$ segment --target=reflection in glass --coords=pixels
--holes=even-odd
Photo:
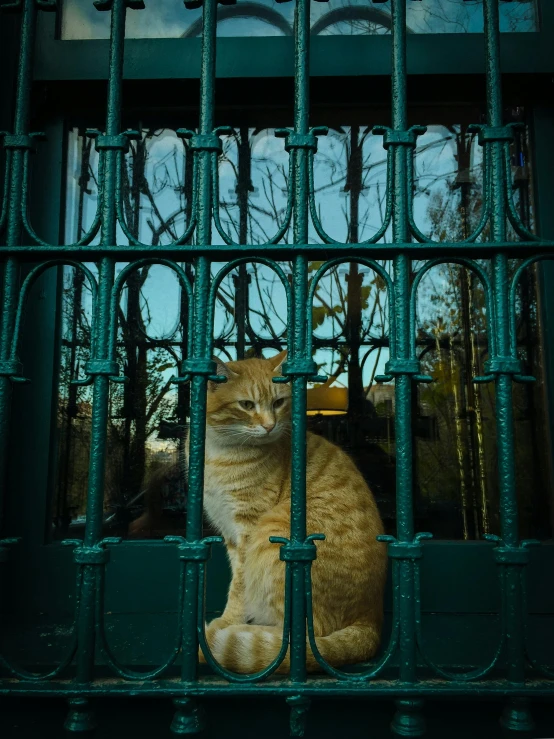
[[[418,388],[413,409],[415,504],[418,530],[431,530],[438,537],[474,539],[499,530],[493,385],[474,385],[472,377],[483,374],[487,356],[486,313],[482,289],[476,278],[455,264],[431,269],[420,284],[417,305],[417,351],[423,370],[438,381]],[[112,387],[105,506],[105,530],[125,536],[159,536],[182,531],[186,517],[186,479],[182,456],[189,411],[188,386],[170,384],[179,362],[187,356],[186,327],[189,307],[175,278],[165,266],[139,269],[127,282],[119,309],[118,360],[130,382]],[[344,263],[326,273],[318,284],[312,310],[316,364],[329,380],[308,389],[308,427],[337,442],[351,454],[374,491],[388,530],[395,530],[395,477],[394,386],[375,382],[389,358],[389,298],[383,280],[364,265]],[[62,538],[82,525],[85,508],[91,408],[91,388],[70,386],[70,381],[80,376],[90,348],[91,303],[88,288],[77,272],[65,270],[59,413],[60,446],[57,495],[53,515],[53,536]],[[368,126],[353,125],[334,128],[320,143],[313,172],[317,207],[324,226],[335,239],[356,242],[374,235],[383,220],[386,169],[381,137],[372,135]],[[465,124],[435,124],[420,139],[414,155],[414,215],[420,229],[433,238],[450,242],[466,238],[480,218],[482,165],[479,146]],[[287,206],[288,162],[283,143],[271,130],[245,126],[226,137],[219,163],[219,213],[224,230],[239,244],[262,243],[278,230]],[[169,129],[151,129],[130,146],[124,180],[124,211],[131,231],[148,244],[168,243],[184,230],[191,207],[191,161],[185,144]],[[537,385],[515,385],[516,448],[522,536],[548,537],[548,475],[542,352],[534,270],[524,277],[518,299],[518,347],[526,372],[538,376]],[[225,360],[275,353],[287,345],[284,289],[275,274],[262,265],[241,265],[223,280],[216,299],[214,351]],[[82,130],[72,129],[68,138],[67,203],[67,239],[72,240],[92,223],[97,197],[97,158]],[[522,134],[512,149],[514,199],[524,222],[532,227],[532,197],[526,133]],[[311,262],[309,272],[311,280],[322,262]],[[190,280],[195,280],[192,266],[184,265]],[[291,265],[281,263],[287,275]]]
[[[312,33],[319,35],[362,35],[385,34],[390,32],[390,1],[376,5],[369,0],[331,0],[327,2],[314,2],[311,7]],[[218,35],[232,37],[293,35],[294,2],[278,3],[273,0],[250,0],[243,2],[238,1],[235,5],[218,5]],[[453,33],[483,33],[483,10],[481,0],[426,0],[422,3],[410,2],[407,7],[407,32],[420,34]],[[127,38],[166,38],[193,37],[201,35],[201,10],[187,10],[175,0],[157,0],[157,3],[148,3],[143,11],[129,13],[127,17]],[[64,0],[62,22],[62,39],[109,38],[109,14],[97,11],[91,3],[84,3],[79,0]],[[536,0],[519,0],[515,2],[500,2],[500,16],[501,30],[505,32],[526,32],[538,30]]]

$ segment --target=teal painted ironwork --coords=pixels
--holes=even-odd
[[[501,722],[512,731],[527,731],[532,725],[528,699],[554,695],[554,669],[532,654],[526,641],[526,568],[530,543],[519,539],[515,487],[512,383],[533,381],[523,374],[516,347],[516,294],[521,275],[532,263],[554,257],[554,242],[539,238],[524,226],[514,206],[508,149],[516,133],[502,119],[498,0],[484,0],[488,123],[474,126],[483,150],[483,212],[472,235],[457,243],[432,242],[418,229],[413,212],[414,150],[423,126],[407,126],[406,0],[391,0],[392,126],[374,128],[387,153],[387,191],[384,219],[373,238],[353,245],[332,240],[318,218],[313,172],[318,139],[327,129],[309,127],[310,0],[296,0],[294,51],[294,128],[277,130],[289,155],[288,199],[283,221],[265,245],[238,244],[225,232],[218,213],[220,137],[232,129],[214,126],[216,59],[216,0],[204,0],[200,70],[200,110],[198,131],[179,130],[194,161],[191,218],[173,244],[154,247],[139,242],[125,222],[122,195],[122,174],[129,143],[141,133],[120,130],[126,11],[142,9],[141,0],[97,0],[96,9],[112,14],[105,131],[89,130],[99,155],[99,207],[90,229],[76,244],[48,244],[33,228],[29,212],[30,156],[40,136],[29,131],[34,38],[37,12],[53,8],[40,0],[19,0],[21,42],[13,133],[3,134],[6,167],[0,225],[0,256],[4,261],[0,347],[0,483],[5,494],[12,383],[25,381],[18,353],[25,307],[31,287],[45,270],[63,265],[81,270],[91,286],[94,316],[90,359],[81,382],[93,385],[92,435],[84,541],[72,540],[76,573],[76,609],[73,641],[62,663],[40,675],[0,658],[7,679],[0,679],[0,694],[64,696],[70,703],[65,729],[74,734],[90,731],[95,725],[91,697],[113,695],[162,695],[174,698],[173,734],[198,734],[205,724],[202,697],[213,695],[282,695],[291,707],[291,735],[302,737],[311,697],[326,695],[386,697],[397,704],[390,728],[399,736],[419,736],[424,733],[423,698],[437,696],[494,696],[505,701]],[[397,536],[385,538],[393,572],[392,632],[381,657],[357,672],[340,671],[327,664],[316,647],[312,606],[311,565],[324,532],[308,532],[306,526],[306,390],[308,381],[323,381],[313,360],[312,305],[318,281],[330,270],[349,260],[367,266],[383,279],[389,298],[390,358],[381,380],[395,382],[397,466]],[[227,274],[252,261],[274,270],[283,286],[287,303],[288,359],[277,382],[291,382],[292,402],[291,530],[289,538],[272,538],[287,566],[282,649],[270,666],[255,675],[237,675],[217,664],[206,641],[204,594],[206,567],[215,538],[202,538],[206,390],[209,381],[220,382],[212,356],[215,304],[218,287]],[[485,375],[474,382],[495,382],[499,470],[501,535],[490,549],[497,564],[502,601],[497,638],[487,662],[467,672],[451,671],[431,660],[422,634],[419,568],[429,534],[415,531],[413,509],[413,465],[412,398],[418,383],[434,379],[422,374],[416,355],[415,305],[420,282],[432,267],[449,262],[473,271],[482,284],[485,296],[489,356]],[[105,572],[114,540],[101,537],[110,383],[124,381],[116,360],[117,309],[126,280],[134,270],[156,263],[174,271],[188,300],[187,355],[172,380],[191,384],[189,484],[186,532],[165,539],[180,558],[178,627],[170,653],[164,663],[142,672],[123,665],[108,643],[104,622]],[[328,677],[307,677],[305,661],[309,646]],[[220,680],[202,678],[198,671],[199,648]],[[290,677],[280,680],[270,678],[290,649]],[[97,654],[116,677],[108,682],[97,679]],[[0,540],[0,561],[9,568],[9,548],[16,540]],[[326,260],[310,278],[308,260],[318,256]],[[508,270],[508,257],[524,257],[512,276]],[[166,672],[180,660],[180,677],[170,680]],[[375,260],[385,257],[393,260],[392,275]],[[183,261],[194,264],[193,284],[181,266]],[[310,221],[322,242],[308,244]],[[278,261],[293,262],[290,283]],[[413,276],[411,259],[428,259]],[[212,245],[212,223],[225,244]],[[37,262],[22,281],[21,264]],[[212,262],[229,260],[212,278]],[[97,280],[83,262],[98,262]],[[116,259],[130,262],[115,278]],[[421,661],[435,674],[432,680],[420,672]],[[292,224],[293,244],[280,243]],[[117,243],[118,224],[129,243]],[[520,241],[508,240],[509,223]],[[393,659],[398,663],[396,677],[390,678]],[[100,245],[90,245],[99,232]],[[481,260],[490,260],[490,274]]]
[[[214,657],[207,642],[205,631],[205,610],[203,600],[199,598],[198,605],[198,636],[200,646],[208,664],[214,672],[232,683],[244,684],[257,682],[273,674],[283,661],[286,655],[290,636],[290,614],[291,584],[291,567],[290,561],[286,563],[284,616],[283,629],[283,638],[281,648],[273,661],[264,669],[254,674],[244,675],[231,672],[220,665]],[[205,567],[203,562],[200,571],[200,592],[204,592],[205,580]],[[278,537],[270,539],[275,543],[282,543],[286,541]]]

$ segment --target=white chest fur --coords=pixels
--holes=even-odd
[[[204,509],[208,518],[215,528],[222,534],[226,541],[237,544],[242,529],[236,522],[237,503],[233,495],[233,487],[210,464],[206,464],[205,470],[204,493]]]

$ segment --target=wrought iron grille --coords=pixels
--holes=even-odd
[[[449,264],[430,269],[418,291],[416,352],[428,372],[441,381],[420,386],[414,400],[414,493],[416,528],[434,531],[434,537],[478,538],[484,533],[498,533],[492,385],[474,385],[471,378],[483,371],[487,350],[482,290],[465,268]],[[180,460],[188,416],[188,385],[171,386],[172,366],[186,356],[187,304],[167,268],[148,265],[132,274],[123,296],[116,358],[129,381],[111,392],[108,468],[105,475],[105,535],[156,537],[181,531],[186,513],[186,476]],[[330,379],[308,389],[308,428],[326,436],[350,452],[377,499],[388,533],[394,533],[394,385],[374,383],[389,356],[387,296],[380,279],[368,268],[355,263],[338,265],[321,279],[314,295],[314,360]],[[86,467],[90,440],[91,388],[71,384],[89,357],[92,300],[81,272],[65,268],[63,349],[59,385],[60,472],[52,518],[52,537],[57,540],[82,534],[86,501]],[[451,125],[432,125],[418,140],[414,155],[414,215],[430,238],[466,237],[481,214],[481,148],[466,127],[482,114],[478,111],[447,111]],[[330,128],[314,159],[314,194],[320,212],[336,238],[356,243],[374,233],[385,203],[386,156],[380,137],[371,135],[371,125]],[[273,131],[242,125],[222,138],[223,150],[219,157],[219,207],[226,232],[242,244],[264,242],[286,211],[287,156]],[[191,216],[192,154],[171,129],[142,129],[142,140],[131,143],[123,173],[123,203],[134,236],[156,245],[176,237],[175,224]],[[541,351],[535,327],[533,273],[522,283],[517,327],[519,356],[539,382],[517,386],[514,401],[521,536],[542,538],[548,523],[546,485],[541,450],[545,445],[541,396]],[[224,280],[216,297],[213,348],[228,359],[284,348],[287,334],[277,276],[263,265],[241,265]],[[98,156],[83,129],[71,128],[68,140],[67,240],[81,237],[93,220],[98,194]],[[525,130],[512,147],[517,204],[525,224],[531,223],[533,193]],[[426,113],[426,120],[441,119],[442,109]],[[308,261],[310,276],[320,265],[320,261]],[[516,107],[509,115],[522,119],[525,111]],[[281,241],[291,244],[291,227]],[[290,277],[290,262],[281,263]]]
[[[483,150],[483,209],[479,224],[462,241],[447,243],[430,239],[418,229],[413,211],[414,148],[425,127],[407,124],[406,0],[393,0],[391,7],[392,61],[392,126],[372,129],[382,139],[387,161],[386,206],[382,225],[372,237],[359,243],[339,243],[324,230],[315,202],[313,171],[319,137],[328,131],[309,124],[310,1],[297,0],[295,10],[294,128],[276,130],[289,157],[288,200],[281,226],[265,244],[235,242],[220,222],[217,164],[226,127],[214,128],[217,2],[203,2],[199,130],[178,130],[192,154],[192,192],[189,222],[171,244],[142,244],[128,224],[122,201],[124,155],[139,132],[121,129],[121,108],[126,12],[142,10],[142,0],[96,0],[96,9],[111,13],[110,57],[105,131],[89,130],[99,157],[99,208],[91,227],[75,244],[49,245],[34,230],[28,215],[30,156],[40,135],[29,130],[33,49],[37,13],[55,8],[49,0],[18,0],[11,5],[21,13],[21,42],[13,132],[2,135],[6,158],[0,227],[6,243],[0,250],[4,262],[0,375],[0,468],[4,481],[7,462],[12,384],[26,382],[19,354],[23,314],[31,286],[49,267],[72,266],[90,286],[94,311],[90,357],[85,367],[86,383],[93,386],[91,445],[84,539],[63,542],[73,547],[76,573],[76,609],[71,644],[62,663],[41,675],[0,657],[5,674],[0,687],[14,694],[49,694],[67,697],[71,705],[65,728],[78,733],[95,725],[91,702],[96,694],[166,695],[175,699],[174,734],[194,734],[202,730],[202,697],[213,695],[268,694],[285,696],[291,708],[291,734],[301,737],[311,696],[386,696],[397,701],[392,731],[412,737],[424,732],[423,700],[427,695],[496,696],[505,699],[503,721],[506,729],[527,730],[532,726],[529,698],[554,694],[554,669],[527,648],[525,569],[533,541],[520,541],[515,483],[512,384],[534,382],[525,375],[516,348],[516,293],[525,269],[550,256],[554,243],[536,236],[526,227],[515,205],[510,174],[510,149],[516,126],[504,124],[501,101],[499,0],[484,0],[488,122],[474,126]],[[389,642],[379,660],[360,671],[343,672],[328,665],[317,651],[312,618],[310,568],[321,533],[306,531],[306,383],[319,379],[313,357],[313,298],[319,281],[335,266],[346,261],[372,270],[381,278],[389,295],[390,358],[381,379],[395,382],[397,468],[396,473],[397,536],[386,536],[393,575],[393,621]],[[281,379],[292,387],[291,538],[279,541],[288,573],[282,650],[272,664],[256,675],[237,675],[221,667],[210,654],[204,630],[204,574],[214,538],[202,538],[202,507],[207,381],[221,381],[212,358],[214,307],[218,287],[227,274],[247,263],[263,264],[280,278],[287,301],[287,332],[289,356]],[[433,380],[422,372],[416,353],[415,308],[418,286],[430,269],[445,262],[468,268],[482,284],[486,306],[489,355],[485,373],[472,382],[495,384],[501,536],[491,536],[491,556],[497,563],[502,602],[495,653],[484,665],[468,672],[450,671],[432,661],[423,642],[421,626],[420,563],[430,533],[414,531],[412,401],[417,384]],[[190,452],[187,522],[184,536],[168,537],[167,546],[177,548],[180,561],[179,624],[173,652],[163,664],[145,672],[129,669],[112,654],[105,638],[103,596],[105,572],[116,539],[102,536],[109,384],[124,382],[116,357],[117,308],[125,281],[142,266],[160,264],[175,272],[188,301],[187,359],[180,364],[174,383],[190,383]],[[324,677],[306,677],[306,632]],[[271,679],[290,643],[290,679]],[[216,677],[199,677],[197,659],[199,644]],[[97,654],[117,678],[108,682],[97,678]],[[1,540],[0,558],[7,561],[14,539]],[[308,275],[308,259],[324,258],[315,275]],[[210,264],[224,260],[228,263],[212,278]],[[169,669],[179,661],[181,678],[168,677]],[[310,221],[321,241],[309,244]],[[293,244],[278,243],[291,226]],[[281,261],[292,262],[291,280],[283,271]],[[508,267],[511,257],[522,260],[513,274]],[[213,244],[212,222],[224,244]],[[376,260],[392,259],[392,274]],[[98,279],[84,262],[98,262]],[[117,229],[121,227],[128,244],[118,244]],[[129,264],[115,276],[116,259]],[[35,264],[20,281],[21,265]],[[423,260],[412,279],[412,259]],[[386,672],[397,658],[394,677]],[[426,673],[418,666],[418,655],[426,664]],[[509,227],[519,239],[508,239]]]

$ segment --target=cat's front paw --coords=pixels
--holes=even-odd
[[[208,624],[206,624],[206,635],[208,639],[208,643],[210,644],[210,637],[213,638],[214,633],[231,625],[230,621],[222,616],[217,618],[213,620]]]

